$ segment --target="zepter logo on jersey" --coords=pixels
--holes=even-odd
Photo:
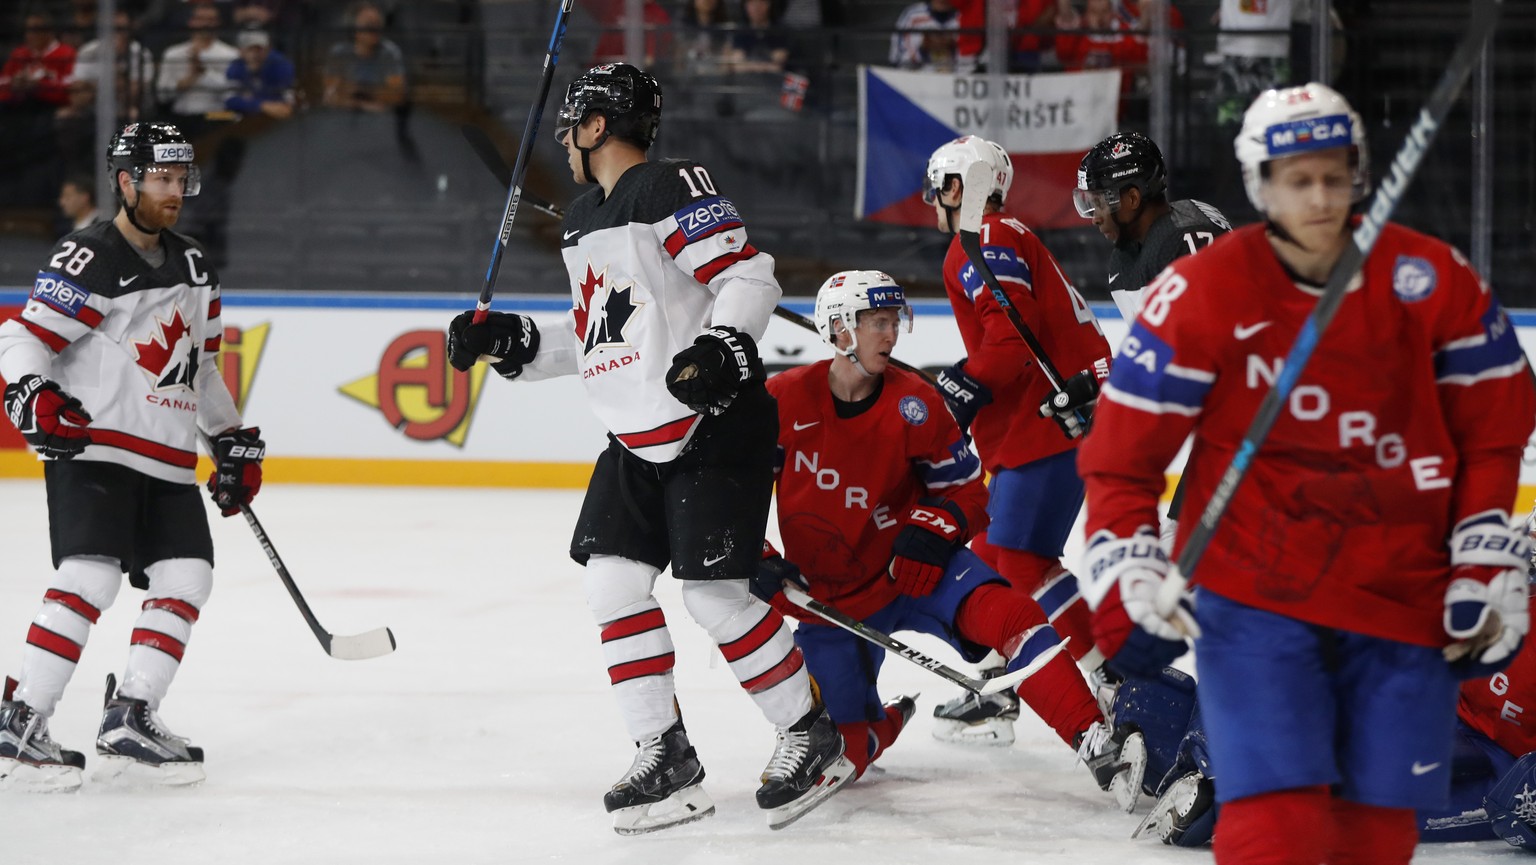
[[[155,326],[147,338],[132,340],[136,363],[149,374],[155,390],[193,389],[198,361],[199,348],[179,307],[173,306],[170,321],[155,317]]]
[[[637,309],[644,304],[633,299],[633,283],[628,281],[617,285],[607,285],[608,276],[606,267],[600,272],[595,272],[589,260],[584,278],[578,286],[580,297],[574,310],[575,333],[582,341],[584,356],[600,349],[626,347],[632,345],[624,332]]]
[[[447,362],[445,343],[442,330],[416,330],[399,335],[385,347],[376,372],[341,386],[339,392],[380,412],[389,425],[410,439],[427,442],[440,440],[459,448],[464,446],[485,378],[487,364],[477,364],[466,372],[455,371]]]

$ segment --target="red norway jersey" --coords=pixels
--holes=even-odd
[[[987,496],[979,463],[935,389],[921,377],[892,367],[884,373],[883,387],[872,407],[852,418],[838,418],[828,382],[830,359],[774,375],[766,385],[779,404],[779,468],[777,472],[777,512],[785,558],[799,566],[809,583],[812,596],[862,620],[886,605],[899,594],[887,574],[894,541],[910,509],[924,496],[953,500],[967,517],[966,539],[985,529]]]
[[[1474,514],[1507,513],[1514,503],[1521,450],[1532,429],[1536,394],[1513,327],[1493,294],[1453,247],[1400,226],[1387,226],[1250,467],[1197,569],[1197,582],[1228,598],[1315,624],[1426,646],[1444,645],[1443,598],[1449,575],[1448,535],[1455,524]],[[1219,239],[1201,254],[1177,260],[1149,286],[1145,305],[1120,349],[1078,461],[1088,489],[1088,532],[1124,537],[1158,522],[1156,504],[1165,486],[1164,471],[1189,433],[1195,435],[1184,482],[1185,502],[1176,551],[1181,549],[1266,395],[1320,292],[1293,283],[1273,253],[1262,226],[1248,226]]]
[[[1530,714],[1536,707],[1536,650],[1528,637],[1522,650],[1505,670],[1489,678],[1465,682],[1460,689],[1458,716],[1464,723],[1488,737],[1509,753],[1517,757],[1536,750],[1536,714]]]
[[[1023,340],[954,237],[944,262],[944,283],[968,356],[966,372],[992,390],[993,402],[979,410],[971,430],[984,466],[990,471],[1016,467],[1069,450],[1077,443],[1066,438],[1054,421],[1040,416],[1038,407],[1052,389]],[[1007,296],[1064,379],[1089,368],[1102,380],[1108,373],[1109,346],[1094,315],[1043,243],[1017,219],[999,213],[986,215],[980,231],[983,254]]]

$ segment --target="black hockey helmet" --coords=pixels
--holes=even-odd
[[[557,119],[557,139],[563,141],[568,131],[582,123],[595,111],[606,117],[612,135],[648,150],[658,136],[662,107],[662,92],[658,81],[651,75],[628,63],[614,63],[596,66],[576,78],[569,86]]]
[[[1117,209],[1122,192],[1129,187],[1137,187],[1143,199],[1155,199],[1166,194],[1167,178],[1165,162],[1157,145],[1149,138],[1138,132],[1115,133],[1094,145],[1084,156],[1079,166],[1074,202],[1080,216],[1090,218],[1101,203],[1112,213]]]
[[[107,167],[113,181],[113,190],[121,203],[123,195],[117,183],[117,171],[128,171],[136,189],[149,168],[158,164],[184,164],[188,168],[183,195],[196,196],[200,190],[200,173],[194,161],[194,147],[177,126],[169,123],[155,122],[129,124],[116,133],[110,141],[107,156]]]

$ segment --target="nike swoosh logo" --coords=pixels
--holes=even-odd
[[[1116,273],[1108,276],[1108,282],[1111,284],[1117,279],[1120,274]]]
[[[1263,321],[1252,325],[1247,326],[1237,325],[1234,329],[1234,337],[1239,341],[1243,341],[1248,339],[1269,326],[1273,322],[1267,321]]]
[[[792,425],[794,430],[798,431],[812,427],[819,424],[821,422],[817,421],[803,424],[799,422],[794,422]]]
[[[581,233],[581,229],[571,231],[563,233],[563,239],[569,239],[577,234]]]
[[[722,555],[717,557],[704,559],[703,563],[705,567],[710,567],[727,558],[727,555]]]
[[[968,568],[956,575],[955,574],[955,579],[958,581],[964,578],[972,568]]]
[[[120,287],[125,287],[127,286],[138,278],[136,274],[135,276],[125,279],[119,278],[118,282]]]
[[[1414,776],[1420,776],[1428,773],[1439,767],[1441,763],[1437,762],[1426,765],[1421,764],[1416,760],[1411,767],[1411,771]]]

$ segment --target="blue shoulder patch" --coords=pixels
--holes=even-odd
[[[79,312],[85,306],[90,294],[87,290],[76,285],[57,273],[40,271],[37,275],[31,297],[72,318],[78,317]]]
[[[743,227],[743,223],[735,205],[728,199],[721,196],[714,196],[691,203],[675,212],[674,216],[686,241],[691,242],[720,231]]]

